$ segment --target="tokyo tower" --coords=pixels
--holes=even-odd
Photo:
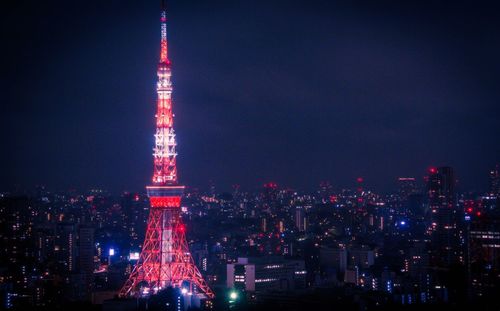
[[[180,288],[184,291],[204,293],[209,299],[213,298],[214,294],[205,281],[195,264],[189,250],[185,235],[186,229],[180,216],[181,197],[185,187],[178,184],[176,162],[176,140],[173,127],[172,98],[171,65],[167,52],[167,28],[166,7],[162,1],[161,16],[161,50],[157,73],[158,77],[157,88],[157,102],[155,144],[153,149],[154,169],[152,185],[146,187],[150,203],[150,210],[145,237],[141,253],[138,261],[124,285],[119,292],[119,297],[138,297],[156,293],[170,286]]]

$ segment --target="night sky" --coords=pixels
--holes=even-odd
[[[488,182],[488,172],[500,158],[500,10],[487,1],[192,1],[169,1],[168,19],[169,56],[173,64],[175,126],[178,137],[178,159],[180,182],[189,186],[207,188],[210,179],[221,190],[229,190],[232,184],[239,184],[245,189],[255,189],[268,180],[295,189],[312,190],[323,180],[329,180],[337,189],[352,185],[356,177],[363,176],[368,187],[380,191],[393,190],[397,176],[413,176],[421,179],[429,166],[451,165],[455,168],[462,189],[485,190]],[[156,68],[159,54],[159,1],[96,1],[11,1],[1,4],[2,48],[0,190],[43,184],[54,190],[100,188],[116,191],[144,189],[152,175],[152,152],[154,128]]]

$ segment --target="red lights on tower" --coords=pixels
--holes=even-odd
[[[362,191],[363,193],[363,188],[364,178],[362,177],[358,177],[356,178],[357,186],[357,192],[361,193]]]
[[[154,294],[167,287],[180,287],[189,286],[189,292],[202,292],[209,298],[213,298],[214,294],[202,277],[191,256],[185,235],[186,229],[180,216],[181,202],[184,186],[178,185],[177,179],[176,156],[176,140],[173,125],[172,100],[171,66],[167,51],[166,7],[162,5],[160,21],[161,22],[160,61],[158,66],[157,99],[155,145],[153,149],[154,169],[152,181],[154,185],[146,187],[151,206],[142,250],[136,265],[119,293],[119,297],[137,297],[145,295]]]
[[[150,197],[150,203],[151,207],[173,207],[180,206],[181,198],[179,197]]]
[[[277,189],[278,187],[277,183],[273,182],[269,182],[264,184],[264,188],[271,189]]]

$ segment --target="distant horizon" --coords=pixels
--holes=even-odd
[[[319,190],[321,182],[329,182],[332,187],[333,191],[352,190],[356,188],[357,184],[356,179],[360,177],[364,179],[363,184],[365,189],[381,195],[394,193],[398,191],[397,184],[398,178],[415,178],[416,185],[421,190],[425,190],[425,173],[420,176],[402,175],[393,178],[393,189],[380,189],[370,186],[370,181],[366,179],[362,176],[353,177],[349,185],[345,184],[338,184],[326,179],[319,181],[313,186],[306,188],[294,187],[285,183],[273,180],[263,181],[259,184],[241,186],[241,183],[234,183],[229,186],[225,185],[220,185],[213,183],[218,194],[226,193],[230,193],[234,190],[233,186],[238,185],[240,190],[244,192],[255,192],[263,189],[265,184],[271,182],[276,183],[279,189],[284,190],[288,189],[300,192],[311,193]],[[38,187],[44,187],[47,191],[54,192],[78,191],[79,192],[89,192],[93,190],[102,190],[112,194],[122,194],[126,192],[135,193],[145,193],[147,184],[142,188],[136,189],[130,189],[126,188],[120,189],[114,189],[110,187],[96,185],[83,187],[79,186],[73,186],[61,187],[40,183],[29,186],[19,186],[19,191],[34,191]],[[487,186],[482,189],[468,189],[463,187],[460,179],[458,175],[457,182],[457,192],[462,193],[486,193],[490,190]],[[178,183],[185,186],[187,191],[194,189],[204,192],[209,192],[211,187],[211,182],[207,181],[204,185],[191,185],[181,181]],[[10,188],[6,187],[0,188],[0,192],[12,192],[15,187],[13,184]],[[488,181],[488,170],[485,174],[486,184]],[[456,175],[456,170],[452,167],[455,173]],[[440,168],[445,166],[436,166]],[[428,172],[428,167],[425,172]]]

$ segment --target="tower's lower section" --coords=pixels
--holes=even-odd
[[[155,293],[170,286],[175,287],[184,287],[190,292],[202,292],[209,298],[215,297],[212,291],[207,285],[198,269],[195,265],[189,250],[185,235],[186,229],[180,217],[180,201],[184,188],[183,186],[152,186],[147,188],[151,206],[144,243],[139,259],[131,274],[119,293],[120,298],[131,296],[136,297]]]

